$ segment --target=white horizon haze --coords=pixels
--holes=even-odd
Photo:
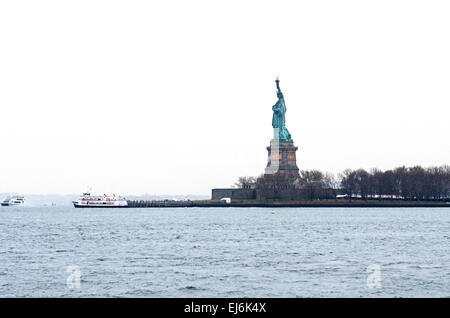
[[[212,188],[230,187],[240,176],[257,176],[263,173],[267,162],[267,147],[272,137],[272,106],[276,101],[275,77],[279,76],[287,107],[286,125],[297,147],[297,164],[300,169],[315,169],[336,174],[347,168],[390,169],[404,165],[437,166],[450,163],[450,58],[450,1],[197,1],[24,1],[0,1],[0,193],[71,194],[84,192],[89,185],[95,193],[209,195]]]

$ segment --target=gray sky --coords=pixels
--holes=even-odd
[[[348,168],[373,168],[389,169],[401,165],[440,165],[450,163],[449,113],[450,99],[450,1],[96,1],[85,1],[0,1],[0,127],[1,145],[0,168],[0,192],[39,193],[80,193],[89,186],[98,193],[144,194],[209,194],[212,187],[229,187],[239,176],[263,174],[267,155],[266,149],[272,136],[271,107],[276,101],[275,77],[279,76],[287,107],[286,124],[298,148],[297,162],[300,169],[317,169],[336,173]]]

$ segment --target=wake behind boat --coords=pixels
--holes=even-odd
[[[74,207],[79,208],[92,208],[96,207],[103,208],[109,208],[128,207],[128,203],[126,199],[115,195],[109,196],[105,194],[102,196],[94,196],[87,192],[83,193],[77,201],[73,201]]]

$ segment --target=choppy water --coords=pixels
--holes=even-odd
[[[0,211],[0,297],[283,297],[450,297],[450,208],[369,208],[365,209],[355,208],[294,208],[276,209],[274,214],[267,208],[219,208],[129,209],[75,209],[71,207],[2,207]],[[67,271],[70,265],[78,266],[81,279],[77,288],[77,266]]]

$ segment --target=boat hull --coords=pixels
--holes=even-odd
[[[20,206],[24,204],[22,203],[7,203],[3,202],[2,201],[1,206]]]

